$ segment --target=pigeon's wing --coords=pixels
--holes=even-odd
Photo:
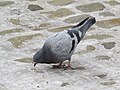
[[[71,52],[72,54],[72,50],[73,52],[77,44],[77,39],[75,38],[71,38],[69,34],[68,35],[67,31],[63,31],[59,33],[54,35],[54,36],[51,37],[47,39],[46,44],[46,45],[50,46],[51,49],[53,53],[57,54],[58,55],[64,57],[62,56],[66,56],[70,54]]]

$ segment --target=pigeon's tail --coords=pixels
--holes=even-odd
[[[74,25],[73,29],[78,30],[81,32],[81,38],[83,38],[88,29],[93,25],[96,21],[94,17],[89,17],[85,19],[75,26]]]

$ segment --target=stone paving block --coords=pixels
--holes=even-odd
[[[98,14],[101,16],[105,16],[103,17],[111,16],[115,16],[113,13],[109,12],[103,12]]]
[[[74,2],[74,0],[55,0],[51,1],[48,1],[49,4],[57,6],[63,6],[68,5]]]
[[[105,6],[103,4],[96,2],[98,3],[94,3],[83,5],[77,6],[76,8],[81,11],[84,12],[90,12],[99,11],[105,9]]]
[[[103,28],[110,28],[118,26],[120,26],[120,18],[117,18],[113,19],[106,20],[98,21],[96,24],[96,25]]]
[[[110,1],[106,2],[108,1],[104,2],[107,3],[112,6],[119,5],[120,5],[120,2],[114,1]]]
[[[29,10],[34,11],[43,10],[43,8],[38,5],[30,4],[28,7]]]
[[[0,1],[0,7],[6,6],[9,5],[14,4],[14,1]]]

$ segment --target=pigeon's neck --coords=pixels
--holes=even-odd
[[[85,37],[84,36],[88,30],[87,28],[84,28],[80,30],[81,34],[81,38]]]

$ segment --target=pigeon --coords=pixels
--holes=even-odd
[[[75,26],[74,26],[70,29],[59,32],[49,37],[48,37],[43,46],[40,50],[36,52],[34,56],[33,55],[34,67],[35,67],[37,63],[44,63],[49,64],[60,63],[57,65],[53,65],[53,68],[60,68],[64,66],[64,68],[70,68],[72,69],[70,62],[71,60],[71,55],[72,57],[74,50],[75,52],[75,49],[79,43],[83,38],[85,34],[88,30],[96,21],[95,17],[87,17],[87,18],[83,20]],[[68,62],[67,66],[61,64],[66,60],[68,60]]]

